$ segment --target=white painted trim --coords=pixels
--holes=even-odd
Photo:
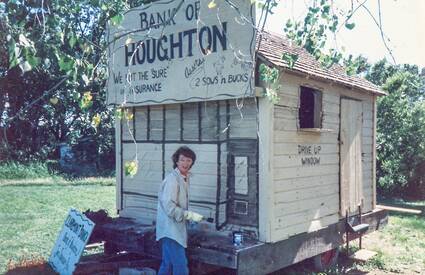
[[[265,97],[263,98],[258,98],[259,106],[259,240],[265,242],[271,242],[274,219],[274,204],[273,187],[273,165],[272,161],[273,147],[273,115],[274,105]]]

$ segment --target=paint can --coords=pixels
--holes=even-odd
[[[243,240],[243,236],[242,232],[238,231],[234,231],[233,234],[233,244],[236,246],[238,246],[242,244]]]

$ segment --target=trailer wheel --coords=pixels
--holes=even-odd
[[[330,268],[336,264],[338,259],[339,251],[338,247],[330,250],[320,254],[314,257],[313,260],[314,268],[319,271],[323,271]]]

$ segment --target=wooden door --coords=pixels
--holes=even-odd
[[[343,98],[341,101],[340,149],[340,214],[345,216],[347,209],[351,215],[352,214],[357,211],[358,207],[362,199],[362,129],[363,119],[362,102],[356,100]]]
[[[237,140],[228,142],[228,180],[227,203],[227,223],[238,225],[258,226],[258,160],[257,149],[258,145],[256,140]]]

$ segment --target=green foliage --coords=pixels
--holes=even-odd
[[[68,1],[55,0],[53,1],[8,1],[0,4],[0,112],[1,116],[0,127],[5,129],[1,134],[1,155],[10,160],[28,161],[32,160],[57,159],[59,155],[58,148],[59,143],[78,144],[82,139],[98,140],[96,154],[100,162],[113,151],[114,120],[113,111],[105,105],[106,58],[105,51],[107,47],[106,34],[107,21],[117,24],[122,20],[124,12],[132,6],[147,1],[100,1],[96,0]]]
[[[369,70],[371,66],[368,62],[366,58],[362,56],[361,55],[354,58],[354,56],[350,54],[348,57],[343,60],[344,66],[347,74],[350,75],[361,75],[369,71]]]
[[[260,80],[264,81],[268,83],[273,84],[277,82],[279,75],[279,70],[273,67],[270,67],[264,64],[260,64],[259,69],[260,76]]]
[[[289,68],[293,69],[293,66],[294,68],[296,62],[298,59],[298,55],[295,54],[285,53],[282,56],[282,60],[286,61],[288,65]]]
[[[350,10],[346,16],[336,12],[331,8],[332,4],[332,0],[322,0],[320,1],[314,1],[313,4],[308,7],[307,13],[303,21],[298,21],[288,20],[284,28],[284,31],[289,39],[293,41],[298,45],[303,47],[307,52],[311,54],[326,67],[331,67],[332,65],[341,61],[343,56],[336,48],[330,48],[328,52],[325,51],[327,45],[327,41],[337,32],[342,18],[346,28],[351,30],[355,27],[355,23],[349,23],[348,21],[352,16],[354,11]],[[287,61],[290,67],[292,68],[297,60],[296,57],[288,55],[282,55],[283,60]]]
[[[259,69],[259,76],[260,80],[264,81],[267,85],[265,94],[271,103],[276,104],[278,103],[280,99],[276,91],[279,87],[279,71],[278,69],[274,67],[270,67],[264,64],[260,64]]]
[[[138,168],[138,164],[137,160],[134,160],[130,161],[126,161],[124,165],[124,170],[125,176],[133,177],[137,174]]]
[[[373,66],[367,76],[372,81],[379,85],[389,94],[378,99],[377,124],[377,171],[378,187],[385,194],[393,194],[419,196],[425,198],[425,177],[423,173],[423,168],[425,164],[425,85],[425,76],[420,75],[416,66],[389,66],[384,60]]]
[[[0,165],[0,180],[19,179],[32,179],[47,178],[56,177],[57,174],[53,171],[48,166],[45,162],[31,162],[27,164],[24,164],[16,162],[5,162]]]

